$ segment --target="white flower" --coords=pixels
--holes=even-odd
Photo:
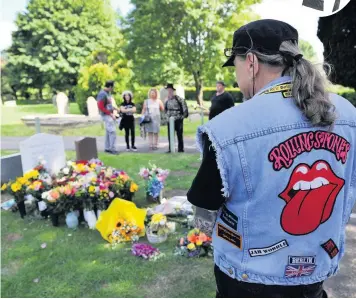
[[[67,160],[67,166],[71,167],[73,164],[73,162],[69,160],[68,162]]]
[[[63,173],[66,175],[70,174],[69,173],[69,169],[70,168],[66,167],[63,169]]]
[[[43,192],[41,197],[43,198],[41,199],[47,199],[49,195],[49,192]]]

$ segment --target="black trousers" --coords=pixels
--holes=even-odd
[[[274,285],[267,285],[242,282],[232,278],[220,270],[218,266],[215,265],[214,271],[216,280],[217,287],[216,298],[255,298],[253,297],[262,298],[327,298],[327,294],[323,289],[323,282],[307,285],[290,286]]]
[[[183,152],[184,150],[183,130],[183,120],[179,119],[180,120],[175,120],[175,126],[174,124],[175,131],[177,135],[178,141],[178,152]],[[169,146],[169,150],[171,150],[170,137],[170,126],[168,122],[168,134]]]
[[[133,148],[135,145],[135,123],[133,122],[127,122],[124,127],[125,133],[125,139],[127,147],[128,148],[130,148],[129,141],[129,137],[131,131],[131,144]]]

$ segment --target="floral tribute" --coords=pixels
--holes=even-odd
[[[175,253],[177,255],[182,255],[187,257],[191,257],[212,256],[212,247],[211,243],[212,239],[198,229],[194,228],[188,232],[187,236],[180,238],[177,245]]]
[[[150,232],[159,236],[166,235],[170,232],[170,228],[168,227],[167,220],[166,216],[160,213],[156,214],[155,213],[152,217],[148,227]]]
[[[142,257],[144,259],[152,261],[156,260],[164,256],[165,255],[158,250],[160,249],[155,248],[148,244],[142,243],[136,243],[132,245],[132,247],[131,251],[134,256]]]
[[[159,168],[155,165],[150,165],[150,168],[141,168],[139,173],[140,177],[144,179],[146,182],[145,186],[146,194],[151,196],[154,198],[158,198],[161,192],[164,188],[164,184],[169,174],[169,170],[166,170]]]
[[[131,222],[129,222],[123,219],[119,219],[117,226],[113,231],[112,234],[112,243],[114,244],[131,241],[132,242],[136,242],[139,240],[139,236],[141,232],[141,229],[135,224]]]

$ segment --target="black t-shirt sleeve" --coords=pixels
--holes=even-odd
[[[222,194],[222,179],[221,179],[216,160],[215,152],[211,145],[211,142],[205,133],[203,136],[204,147],[203,152],[203,158],[202,163],[195,178],[192,183],[191,187],[187,194],[188,201],[194,205],[205,209],[212,210],[218,210],[225,201],[226,199]]]

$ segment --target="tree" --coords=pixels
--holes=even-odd
[[[167,79],[179,74],[170,73],[173,69],[190,74],[193,78],[196,90],[196,98],[198,102],[202,102],[203,83],[206,78],[213,73],[221,72],[221,66],[226,58],[223,53],[228,40],[231,48],[232,32],[248,21],[244,16],[248,6],[259,2],[259,0],[230,1],[226,0],[191,0],[187,1],[179,0],[131,0],[135,7],[127,17],[125,33],[129,41],[128,52],[134,62],[145,62],[152,66],[151,62],[146,61],[152,58],[160,66],[166,65],[163,73]],[[134,71],[138,69],[135,65]]]
[[[332,75],[332,79],[335,83],[354,88],[356,88],[356,21],[355,15],[356,13],[356,1],[351,1],[347,6],[337,13],[333,15],[319,19],[318,36],[324,46],[324,54],[325,60],[333,65],[334,71]]]
[[[93,52],[91,56],[87,59],[86,64],[81,70],[79,76],[78,83],[75,89],[76,100],[80,110],[84,114],[88,113],[86,104],[87,98],[91,96],[96,97],[97,94],[107,80],[115,80],[115,85],[114,90],[121,91],[129,84],[132,76],[132,70],[129,68],[130,64],[124,57],[123,52],[119,49],[123,45],[117,40],[116,47],[112,51],[98,50]]]
[[[299,40],[299,47],[301,50],[301,51],[305,58],[312,62],[317,62],[317,55],[312,45],[308,42],[303,40]]]
[[[69,89],[76,84],[79,71],[84,64],[88,56],[97,48],[114,48],[113,44],[119,31],[115,23],[115,14],[110,5],[109,0],[30,0],[26,12],[19,14],[16,21],[17,29],[13,34],[13,42],[8,51],[8,70],[17,75],[17,80],[24,86],[39,89],[39,98],[42,98],[42,90],[46,84],[58,90],[64,90]]]

